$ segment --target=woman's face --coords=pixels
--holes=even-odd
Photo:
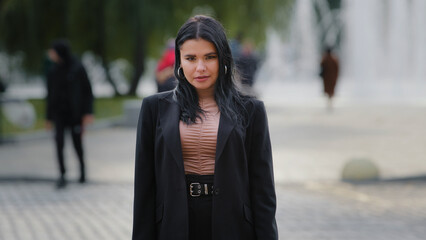
[[[49,49],[48,52],[48,56],[50,60],[56,63],[60,63],[61,61],[61,59],[57,53],[54,49]]]
[[[188,40],[183,43],[180,48],[180,55],[181,65],[184,74],[186,78],[191,85],[196,88],[197,92],[214,91],[214,87],[218,77],[219,71],[219,64],[217,51],[213,43],[200,38],[201,39],[194,39]]]

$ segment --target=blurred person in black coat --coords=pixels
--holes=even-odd
[[[258,64],[258,59],[256,55],[255,56],[254,48],[253,44],[250,42],[245,42],[242,47],[241,53],[237,59],[235,60],[237,68],[238,68],[242,83],[244,85],[251,88],[253,86],[254,82],[254,78],[257,70]]]
[[[64,40],[55,40],[48,51],[49,59],[54,63],[48,72],[47,76],[46,121],[46,128],[51,129],[54,125],[57,157],[60,174],[57,184],[57,188],[64,188],[67,184],[63,150],[64,148],[64,134],[66,130],[70,130],[74,147],[80,164],[80,175],[79,182],[82,183],[86,182],[84,155],[82,140],[82,136],[86,125],[93,121],[93,96],[90,82],[84,67],[76,58],[72,56],[68,42]]]

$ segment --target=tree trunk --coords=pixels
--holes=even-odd
[[[145,70],[144,67],[145,52],[144,50],[145,44],[145,40],[142,35],[142,30],[140,14],[140,6],[138,6],[138,2],[136,2],[137,7],[135,7],[135,47],[134,54],[135,52],[133,64],[134,66],[134,70],[130,85],[129,90],[127,94],[132,96],[136,96],[136,92],[139,82],[140,78]]]
[[[113,81],[109,72],[109,68],[107,62],[106,52],[105,45],[105,38],[106,34],[105,27],[105,8],[104,3],[102,0],[98,2],[98,31],[97,40],[95,44],[95,51],[99,56],[101,59],[101,63],[105,71],[106,80],[110,83],[114,91],[114,95],[116,96],[120,96],[121,95],[114,81]]]
[[[119,92],[117,87],[114,81],[113,81],[109,72],[109,67],[107,66],[106,59],[104,55],[105,54],[101,54],[100,56],[101,60],[101,63],[105,71],[106,80],[110,83],[112,87],[114,92],[114,96],[121,96],[121,93]]]
[[[136,91],[139,83],[140,78],[142,75],[145,69],[144,68],[144,60],[145,56],[144,47],[144,40],[141,33],[141,30],[137,30],[136,35],[135,51],[134,60],[133,65],[134,63],[134,70],[133,74],[128,93],[128,95],[134,96],[136,95]]]

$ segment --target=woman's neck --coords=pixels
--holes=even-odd
[[[197,90],[197,92],[199,100],[203,100],[214,99],[214,88],[211,89]]]

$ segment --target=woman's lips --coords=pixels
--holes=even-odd
[[[207,81],[206,80],[210,77],[208,76],[198,76],[200,77],[196,77],[195,80],[199,82]]]

